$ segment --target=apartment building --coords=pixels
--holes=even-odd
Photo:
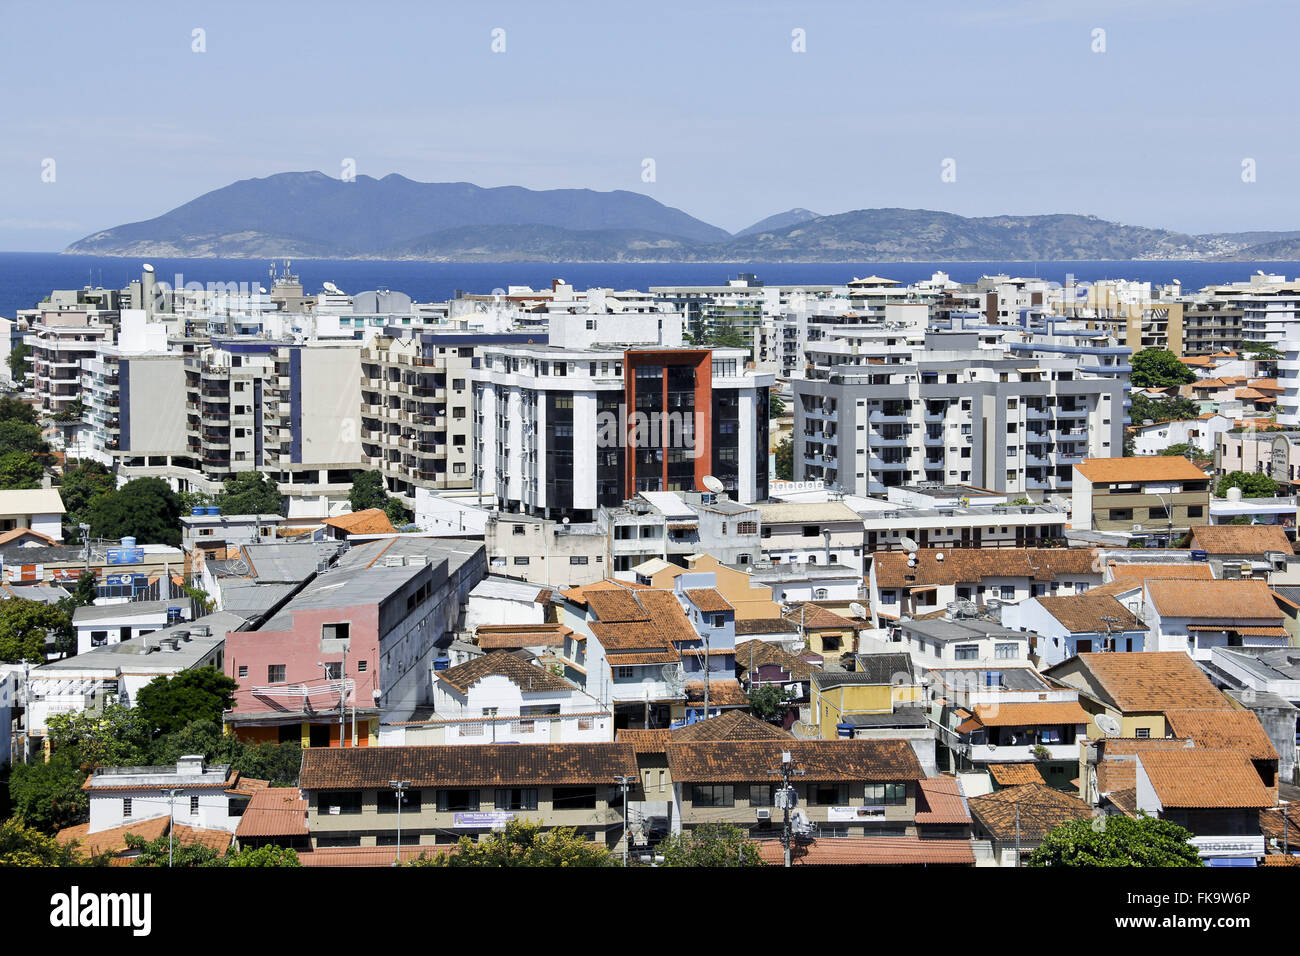
[[[1236,351],[1242,347],[1243,339],[1244,304],[1220,296],[1200,294],[1183,298],[1183,356],[1212,355]]]
[[[454,844],[463,836],[478,840],[512,820],[540,820],[546,828],[574,827],[584,838],[618,851],[626,833],[619,779],[640,780],[632,745],[611,742],[563,743],[456,746],[403,746],[305,751],[299,786],[308,804],[307,820],[313,852],[344,847],[398,847],[398,801],[401,800],[401,846],[433,847]],[[392,783],[404,783],[400,796]]]
[[[98,348],[113,341],[114,333],[113,321],[117,319],[117,313],[102,313],[87,311],[42,311],[29,327],[30,331],[23,340],[31,347],[29,385],[35,395],[41,413],[52,416],[71,416],[82,397],[82,362],[95,359]]]
[[[1206,522],[1210,503],[1210,478],[1186,459],[1179,456],[1091,458],[1074,465],[1071,523],[1074,530],[1106,532],[1131,541],[1151,542],[1160,541],[1170,546],[1191,527]]]
[[[703,478],[714,475],[733,499],[747,503],[767,498],[767,396],[773,377],[746,371],[740,350],[579,347],[547,346],[485,346],[480,368],[471,371],[474,393],[474,469],[479,493],[494,496],[501,510],[583,521],[591,520],[599,506],[616,507],[639,491],[703,490]]]
[[[829,486],[860,495],[881,495],[891,487],[923,482],[973,485],[998,492],[1027,493],[1069,489],[1072,465],[1089,456],[1107,455],[1122,448],[1126,381],[1118,377],[1088,377],[1074,361],[1017,359],[1000,352],[977,348],[975,333],[945,334],[943,352],[933,347],[941,341],[933,334],[927,336],[927,351],[910,363],[837,369],[826,381],[797,380],[792,383],[795,404],[794,479],[821,479]]]

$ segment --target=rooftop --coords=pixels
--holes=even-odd
[[[1092,483],[1206,480],[1207,475],[1182,456],[1137,456],[1133,457],[1086,459],[1073,467]]]

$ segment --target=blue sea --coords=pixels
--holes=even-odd
[[[1300,273],[1300,262],[1217,262],[1140,260],[1136,261],[1040,261],[780,263],[462,263],[359,260],[302,260],[291,262],[309,294],[320,291],[322,282],[329,281],[348,293],[385,288],[406,293],[419,302],[451,299],[456,292],[485,293],[514,284],[546,289],[554,278],[562,278],[578,288],[644,289],[662,285],[721,285],[741,272],[754,273],[767,284],[841,285],[855,277],[877,274],[906,283],[930,277],[935,271],[944,271],[956,281],[970,282],[989,274],[1036,276],[1054,282],[1123,279],[1163,283],[1178,279],[1189,292],[1209,284],[1245,280],[1257,270],[1295,277]],[[98,257],[52,253],[0,253],[0,317],[12,317],[17,309],[33,307],[53,289],[81,288],[86,285],[122,288],[138,276],[146,260],[154,266],[159,279],[175,286],[178,274],[184,282],[242,282],[267,284],[271,261],[250,259],[190,259]]]

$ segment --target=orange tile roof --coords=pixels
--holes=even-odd
[[[1117,458],[1096,458],[1086,459],[1074,466],[1085,478],[1094,483],[1163,481],[1178,480],[1205,480],[1207,475],[1181,456],[1136,456]]]
[[[748,697],[738,681],[733,680],[709,680],[709,707],[741,707],[748,706]],[[686,681],[685,689],[688,702],[702,704],[704,699],[705,681]]]
[[[1275,805],[1276,801],[1265,786],[1247,755],[1239,750],[1213,750],[1194,748],[1154,751],[1140,754],[1137,758],[1163,808],[1261,808]]]
[[[1120,563],[1112,561],[1109,566],[1113,581],[1129,583],[1133,586],[1140,586],[1145,580],[1160,579],[1168,579],[1205,580],[1213,578],[1212,568],[1204,562],[1173,564],[1160,564],[1136,562],[1130,563]]]
[[[1034,726],[1064,724],[1071,725],[1087,724],[1092,717],[1075,701],[1032,701],[1028,702],[1006,702],[990,705],[978,705],[973,708],[975,718],[984,726]]]
[[[1097,765],[1097,785],[1099,792],[1104,794],[1136,788],[1136,754],[1158,750],[1185,749],[1195,744],[1187,738],[1104,738],[1098,742],[1102,755]]]
[[[780,728],[751,716],[741,710],[732,710],[670,731],[669,738],[672,742],[693,741],[701,742],[706,741],[769,740],[775,739],[792,740],[793,736]]]
[[[1140,623],[1134,614],[1113,596],[1106,594],[1094,594],[1090,592],[1072,596],[1041,596],[1036,599],[1046,611],[1072,633],[1100,633],[1105,631],[1108,624],[1115,630],[1146,630],[1146,626]],[[1104,618],[1114,619],[1107,622]]]
[[[674,782],[726,783],[772,782],[770,771],[780,767],[783,753],[791,752],[796,769],[804,771],[803,779],[809,782],[849,781],[896,782],[922,779],[925,775],[918,758],[907,741],[899,739],[773,739],[717,742],[669,742],[668,761]]]
[[[690,601],[703,612],[710,613],[719,613],[734,610],[733,606],[727,601],[722,596],[715,588],[701,588],[699,589],[687,589],[685,592]]]
[[[325,519],[322,524],[337,528],[349,534],[392,534],[397,531],[384,511],[378,508],[372,508],[361,511]]]
[[[1046,784],[1035,763],[1003,763],[1001,764],[989,764],[988,769],[993,779],[999,786],[1007,787],[1025,784]]]
[[[1244,751],[1251,759],[1270,761],[1279,759],[1274,745],[1255,714],[1249,710],[1168,710],[1165,714],[1169,729],[1176,737],[1191,738],[1199,748]]]
[[[1142,713],[1163,712],[1169,709],[1231,709],[1229,702],[1214,686],[1185,651],[1166,652],[1114,653],[1084,653],[1077,656],[1077,662],[1090,672],[1103,695],[1123,713]],[[1068,661],[1047,670],[1049,676],[1072,662]]]
[[[56,835],[56,839],[63,845],[76,840],[87,855],[96,855],[108,851],[118,853],[125,852],[128,848],[125,838],[128,834],[134,834],[149,842],[167,833],[169,821],[168,815],[164,815],[144,820],[134,821],[112,828],[89,833],[89,822],[62,829]]]
[[[1243,621],[1247,620],[1281,625],[1283,617],[1271,590],[1265,582],[1257,580],[1216,580],[1202,581],[1155,580],[1146,582],[1146,590],[1153,605],[1162,617],[1209,619],[1220,622]]]
[[[918,797],[914,823],[921,824],[959,825],[971,823],[971,819],[957,779],[950,776],[929,777],[918,781]]]
[[[479,647],[485,650],[503,649],[507,650],[528,647],[550,647],[563,646],[565,636],[573,633],[572,629],[563,624],[554,623],[550,624],[516,625],[481,625],[476,628],[475,635]]]
[[[253,837],[308,835],[307,815],[308,803],[296,787],[265,788],[254,794],[238,823],[235,835],[241,839]]]
[[[1294,547],[1282,527],[1275,525],[1206,525],[1191,528],[1191,548],[1206,551],[1212,554],[1243,555],[1262,555],[1269,551],[1294,554]]]
[[[43,542],[48,545],[52,546],[57,544],[56,539],[26,527],[19,527],[11,530],[0,535],[0,546],[6,545],[13,541],[18,540],[24,537],[33,537]]]
[[[949,549],[921,549],[915,552],[917,566],[909,567],[906,552],[876,552],[873,556],[873,571],[879,588],[914,587],[924,585],[950,585],[978,581],[990,576],[1023,577],[1039,581],[1050,581],[1065,575],[1100,573],[1097,550],[1085,548],[953,548]]]
[[[487,677],[498,676],[503,677],[515,684],[523,692],[557,692],[562,693],[576,690],[576,686],[565,678],[508,652],[498,650],[444,670],[435,672],[435,678],[462,694],[468,693],[470,687]]]
[[[365,847],[342,847],[318,848],[308,852],[299,852],[298,857],[302,867],[390,867],[398,856],[398,847],[369,846]],[[455,845],[437,846],[404,846],[400,848],[401,861],[405,863],[418,859],[423,855],[432,858],[441,852],[455,852]]]
[[[645,611],[630,592],[619,590],[597,590],[586,593],[587,605],[600,621],[606,623],[618,623],[648,620]]]
[[[173,829],[175,842],[199,844],[208,847],[221,853],[226,852],[231,845],[234,836],[233,832],[215,829],[196,828],[178,824]]]
[[[694,642],[700,640],[700,636],[690,622],[679,600],[673,592],[660,589],[647,589],[636,592],[635,599],[643,607],[642,618],[653,623],[665,641],[675,643]]]
[[[808,843],[799,843],[792,847],[791,864],[796,865],[975,865],[971,841],[954,839],[924,839],[917,837],[862,837],[813,840]],[[780,840],[759,840],[758,849],[764,863],[775,866],[784,865],[784,849]]]
[[[1031,783],[1005,788],[992,794],[969,798],[968,803],[972,815],[984,829],[1001,841],[1013,839],[1018,835],[1022,841],[1039,841],[1049,832],[1065,822],[1092,819],[1093,810],[1082,800],[1043,784]]]

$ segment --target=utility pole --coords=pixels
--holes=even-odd
[[[1015,805],[1015,810],[1016,814],[1015,819],[1016,866],[1019,867],[1021,863],[1020,813],[1020,805],[1018,800]]]
[[[794,769],[791,751],[783,751],[781,769],[768,771],[769,775],[779,775],[782,779],[782,785],[776,796],[776,805],[783,810],[783,823],[782,840],[784,851],[784,865],[787,869],[792,866],[790,810],[795,801],[795,792],[789,781],[792,775],[803,775],[805,771]]]
[[[389,786],[394,789],[397,809],[397,844],[396,855],[393,866],[400,866],[401,840],[401,810],[404,799],[404,791],[411,786],[410,781],[404,780],[390,780]]]
[[[168,867],[172,868],[174,833],[174,798],[176,794],[184,792],[183,788],[171,788],[163,790],[168,794],[169,800],[169,823],[168,834],[169,840]]]
[[[623,797],[623,840],[624,844],[623,859],[623,864],[626,869],[628,863],[628,851],[630,840],[628,822],[628,797],[630,777],[626,775],[616,775],[614,779],[620,786]]]
[[[708,719],[710,715],[709,709],[710,695],[710,643],[708,629],[706,628],[704,636],[704,656],[703,660],[704,668],[704,719]]]

